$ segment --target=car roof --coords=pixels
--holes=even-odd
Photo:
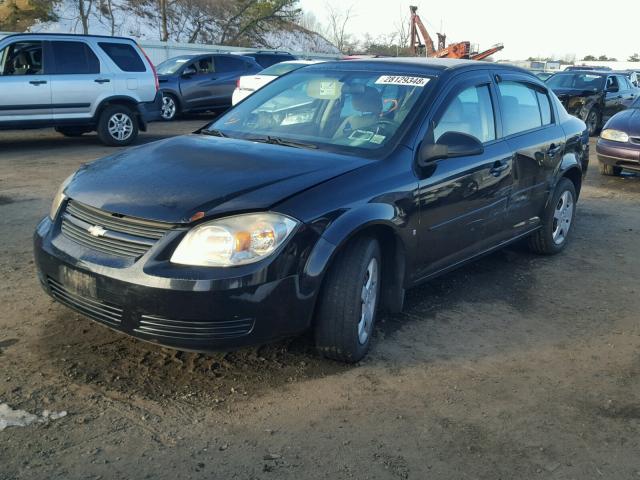
[[[614,72],[609,70],[608,71],[598,70],[591,70],[587,69],[583,70],[575,69],[571,69],[573,70],[564,70],[556,73],[558,73],[563,74],[561,73],[574,74],[586,74],[593,75],[606,76],[616,72]]]
[[[93,38],[113,40],[124,40],[136,43],[134,39],[128,37],[116,36],[100,35],[86,34],[64,33],[46,33],[31,32],[27,33],[17,33],[9,35],[1,38],[4,40],[9,38],[24,37],[43,37],[62,38],[66,37],[79,38]]]
[[[412,57],[383,57],[381,58],[355,59],[347,61],[329,61],[316,65],[312,65],[307,68],[323,68],[340,67],[351,70],[366,68],[390,69],[400,67],[405,71],[420,72],[437,72],[442,73],[452,71],[474,70],[481,69],[489,69],[499,71],[511,71],[521,73],[525,73],[533,76],[533,73],[526,69],[519,67],[513,65],[473,60],[438,58]]]

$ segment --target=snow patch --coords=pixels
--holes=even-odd
[[[2,403],[0,406],[0,431],[2,431],[6,428],[11,426],[24,427],[28,426],[34,423],[43,423],[65,417],[68,413],[66,411],[52,412],[48,410],[44,410],[41,416],[35,415],[23,410],[13,409],[6,403]]]

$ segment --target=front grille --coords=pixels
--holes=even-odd
[[[54,298],[69,307],[95,320],[108,325],[116,327],[122,323],[123,309],[118,306],[112,304],[108,304],[99,300],[86,297],[69,291],[61,284],[48,276],[47,283]]]
[[[122,257],[137,258],[145,253],[165,234],[175,226],[172,224],[120,216],[91,207],[69,199],[62,217],[62,224],[61,228],[63,235],[78,244],[99,252]]]
[[[211,322],[200,322],[192,321],[172,320],[160,317],[148,315],[142,315],[135,330],[138,333],[154,337],[160,337],[176,339],[181,339],[200,340],[204,341],[209,340],[225,339],[242,336],[250,333],[254,325],[254,319],[246,319]]]

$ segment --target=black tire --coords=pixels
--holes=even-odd
[[[162,120],[167,122],[175,120],[178,116],[180,112],[179,102],[175,96],[171,94],[167,93],[163,93],[162,104],[161,116]],[[165,102],[171,102],[173,106],[172,113],[173,114],[169,115],[168,107]]]
[[[88,132],[88,130],[82,128],[74,127],[56,127],[55,130],[59,133],[66,137],[74,138],[79,137]]]
[[[529,239],[529,248],[535,253],[546,255],[550,255],[557,254],[565,248],[568,242],[570,233],[572,229],[575,217],[577,196],[575,187],[572,181],[566,178],[562,178],[558,183],[554,192],[552,199],[547,206],[543,215],[542,222],[542,228],[534,233]],[[556,219],[556,212],[559,212],[564,206],[563,196],[566,192],[570,195],[572,207],[568,225],[564,223],[564,219],[560,220]],[[565,230],[559,230],[556,237],[553,236],[559,223],[561,229],[563,224]]]
[[[585,122],[588,128],[590,136],[594,136],[599,132],[601,124],[601,115],[599,111],[594,108],[589,111],[586,118]]]
[[[620,167],[609,165],[603,162],[599,162],[599,170],[602,175],[611,176],[620,176],[622,172],[622,167]]]
[[[315,339],[316,347],[321,354],[328,358],[349,363],[359,362],[366,354],[370,346],[381,293],[381,250],[377,240],[366,235],[355,239],[338,255],[326,276],[316,312],[315,331]],[[359,326],[363,319],[363,293],[368,278],[374,278],[375,284],[373,289],[376,293],[373,299],[367,295],[370,315],[366,317],[371,320],[361,323],[365,327],[360,330]],[[372,261],[376,266],[376,274],[370,275]],[[367,332],[366,339],[362,339],[361,332]]]
[[[137,118],[129,107],[122,105],[112,105],[105,108],[102,112],[99,118],[97,130],[100,140],[105,144],[111,146],[125,146],[129,145],[135,141],[138,135],[139,130],[138,125]],[[111,120],[118,122],[120,118],[127,123],[127,127],[131,129],[121,138],[117,136],[119,134],[112,134],[109,129]]]

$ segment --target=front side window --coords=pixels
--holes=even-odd
[[[145,65],[136,49],[131,45],[123,43],[101,42],[100,41],[99,46],[122,71],[127,72],[145,72],[146,68]]]
[[[451,132],[465,133],[474,137],[483,143],[496,140],[494,115],[490,92],[488,85],[469,87],[459,93],[449,104],[435,125],[434,130],[434,142],[438,140],[444,133]]]
[[[212,57],[204,57],[197,60],[192,63],[185,68],[185,72],[190,69],[193,74],[198,75],[203,75],[207,74],[214,73],[214,67]]]
[[[614,76],[609,76],[607,79],[606,85],[606,89],[609,90],[619,90],[619,84],[617,78]]]
[[[0,73],[2,76],[25,75],[40,75],[44,73],[43,66],[43,50],[41,41],[20,41],[9,45],[0,51]]]
[[[498,88],[501,100],[503,119],[503,128],[505,136],[541,127],[543,125],[538,98],[537,91],[522,83],[516,82],[507,81],[498,83]]]
[[[418,75],[390,75],[383,73],[360,71],[313,70],[301,69],[278,79],[259,90],[212,124],[211,128],[233,137],[266,139],[273,137],[304,142],[318,148],[361,154],[379,149],[389,144],[396,135],[404,131],[403,127],[409,120],[417,102],[430,88],[432,78]]]
[[[100,65],[98,59],[90,48],[84,42],[62,41],[55,41],[51,43],[54,57],[55,64],[52,73],[63,74],[95,74],[100,73]]]

